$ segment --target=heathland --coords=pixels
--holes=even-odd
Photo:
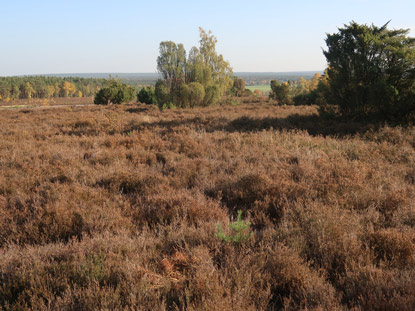
[[[264,99],[253,99],[249,103],[239,98],[239,104],[199,108],[161,110],[149,105],[102,106],[1,110],[0,119],[0,310],[415,310],[415,128],[372,125],[368,122],[347,122],[319,117],[316,106],[278,106]]]
[[[111,79],[100,86],[97,79],[50,78],[45,77],[1,79],[0,91],[7,103],[0,106],[0,310],[363,310],[415,310],[415,38],[407,37],[408,30],[388,30],[387,26],[361,25],[353,22],[326,37],[328,69],[308,80],[269,81],[269,98],[262,97],[259,90],[252,92],[246,89],[244,80],[234,75],[229,63],[215,51],[216,37],[200,28],[199,47],[192,47],[188,54],[181,43],[161,41],[157,67],[160,75],[154,87],[147,86],[139,90],[117,79]],[[95,91],[94,106],[87,95]]]

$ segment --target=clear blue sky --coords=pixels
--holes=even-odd
[[[322,51],[326,34],[336,32],[337,28],[353,20],[360,23],[381,25],[391,19],[390,28],[411,28],[410,36],[415,36],[415,0],[330,0],[259,0],[255,1],[235,0],[192,1],[180,0],[135,1],[125,0],[114,1],[98,0],[0,0],[0,35],[1,40],[0,59],[0,76],[11,75],[54,73],[129,72],[155,72],[159,42],[169,40],[184,44],[187,51],[194,45],[198,45],[198,26],[212,31],[218,40],[217,50],[228,60],[235,71],[279,72],[284,71],[323,70],[326,64]]]

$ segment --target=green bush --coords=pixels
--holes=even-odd
[[[293,101],[295,105],[313,105],[315,102],[315,91],[314,93],[313,91],[308,93],[296,95],[297,96],[293,97]]]
[[[161,111],[165,107],[172,105],[172,97],[171,99],[169,88],[167,87],[165,82],[161,80],[158,80],[155,86],[155,95],[157,100],[156,101],[159,108]]]
[[[135,98],[134,93],[135,93],[133,88],[127,85],[115,80],[111,80],[108,82],[108,86],[103,88],[96,93],[94,100],[94,104],[98,105],[119,104],[131,101]]]
[[[197,82],[193,82],[188,85],[189,87],[189,99],[190,107],[192,107],[201,106],[205,97],[205,90],[202,84],[201,84]]]
[[[271,91],[269,96],[271,100],[272,99],[277,100],[278,104],[284,105],[287,104],[291,104],[292,102],[290,96],[290,83],[288,82],[279,83],[279,82],[275,80],[271,80]]]
[[[223,241],[227,242],[231,242],[235,244],[241,244],[246,241],[251,237],[250,228],[251,222],[242,220],[242,211],[238,211],[237,217],[236,221],[232,222],[228,225],[231,233],[227,235],[223,230],[220,224],[217,225],[217,230],[216,237]]]
[[[154,87],[149,86],[147,87],[143,87],[137,94],[137,101],[142,102],[140,103],[150,104],[148,105],[156,104],[156,100],[155,91]]]

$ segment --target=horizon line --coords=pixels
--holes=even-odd
[[[158,75],[160,72],[73,72],[71,73],[43,73],[27,74],[5,75],[0,75],[0,77],[19,77],[42,76],[52,76],[67,75],[68,77],[71,75],[116,75],[120,74],[123,75],[133,74],[152,75]],[[234,76],[236,74],[282,74],[309,73],[316,72],[314,73],[324,72],[324,68],[323,70],[306,70],[284,71],[237,71],[233,72]]]

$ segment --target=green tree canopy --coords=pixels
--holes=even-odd
[[[183,81],[185,76],[186,62],[186,52],[183,45],[181,44],[176,45],[176,43],[169,41],[165,41],[160,43],[160,55],[157,59],[157,68],[166,84],[169,89],[173,90],[179,86]]]
[[[154,87],[150,86],[146,87],[143,87],[137,94],[137,101],[139,101],[139,102],[151,105],[152,104],[156,104],[156,100],[155,91]]]
[[[269,97],[272,99],[277,100],[279,104],[288,104],[291,102],[290,95],[290,81],[286,82],[279,83],[279,82],[275,80],[271,80],[270,84],[271,88],[271,91]]]
[[[413,117],[415,110],[415,39],[407,36],[408,30],[401,29],[395,30],[387,29],[388,23],[380,27],[375,26],[362,25],[353,22],[339,29],[338,33],[327,35],[326,42],[328,49],[324,54],[328,62],[327,79],[329,90],[326,95],[328,105],[322,109],[333,109],[333,105],[343,116],[377,116],[383,118],[400,120],[404,118]]]
[[[71,77],[64,77],[66,78],[47,76],[26,76],[22,77],[0,77],[0,100],[10,100],[36,98],[64,97],[73,96],[94,96],[97,91],[106,84],[106,79],[85,78]]]
[[[207,32],[200,28],[200,43],[199,48],[193,47],[186,58],[186,52],[182,44],[177,44],[171,41],[165,41],[160,43],[160,54],[157,60],[157,68],[161,75],[162,79],[157,82],[155,92],[157,101],[160,108],[172,105],[179,107],[210,105],[214,104],[224,95],[229,92],[233,84],[232,75],[232,70],[228,62],[224,60],[222,55],[217,54],[216,49],[217,38],[210,32]]]
[[[133,88],[127,85],[116,80],[110,80],[107,86],[99,90],[96,94],[94,100],[94,104],[101,105],[116,104],[120,104],[124,102],[128,102],[134,99],[135,95],[135,92]]]

